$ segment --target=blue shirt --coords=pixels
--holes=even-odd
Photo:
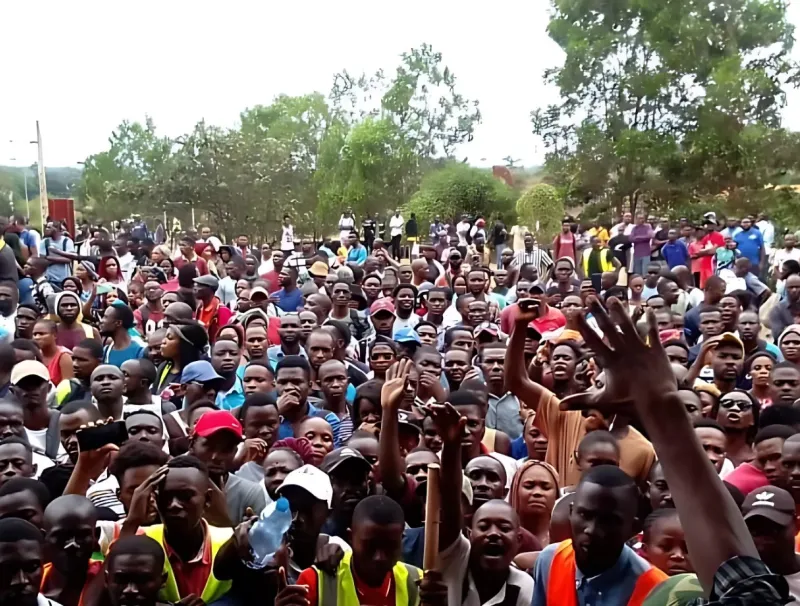
[[[142,358],[146,355],[146,345],[140,341],[132,339],[130,345],[126,348],[122,350],[113,349],[113,345],[108,345],[104,347],[103,362],[118,367],[125,361]]]
[[[522,435],[517,438],[511,441],[511,449],[510,456],[516,460],[520,460],[528,457],[528,451],[524,439]]]
[[[347,263],[354,263],[358,265],[363,265],[366,260],[367,256],[367,252],[365,247],[361,245],[357,246],[358,247],[353,247],[348,251],[346,259]]]
[[[298,308],[302,305],[303,297],[300,289],[296,288],[290,292],[286,292],[283,288],[278,291],[271,294],[270,297],[277,297],[278,301],[277,306],[283,311],[289,313],[296,312]]]
[[[631,548],[625,545],[616,563],[611,568],[600,574],[590,578],[585,577],[576,566],[575,582],[578,606],[620,606],[628,603],[639,577],[651,567],[649,563],[635,553]],[[534,591],[532,606],[557,606],[551,602],[548,602],[546,593],[552,561],[559,544],[550,544],[539,554],[534,571]]]
[[[271,367],[273,371],[274,371],[279,360],[283,359],[285,355],[282,349],[281,345],[275,345],[267,348],[267,356]],[[299,355],[307,359],[307,354],[304,348],[301,347],[299,351]]]
[[[748,258],[753,266],[758,266],[760,262],[760,251],[764,248],[763,236],[758,229],[751,227],[750,229],[741,231],[734,236],[735,241],[738,249],[744,257]]]
[[[667,242],[661,249],[662,254],[670,269],[671,269],[679,265],[684,265],[688,267],[690,259],[687,245],[682,240],[678,240],[674,243]]]
[[[234,381],[233,385],[229,391],[216,394],[215,404],[222,410],[231,410],[244,404],[245,397],[243,389],[243,380],[237,375]]]
[[[39,252],[40,256],[45,257],[49,252],[56,253],[60,251],[75,252],[73,240],[63,235],[57,240],[46,238],[42,239],[39,245]],[[71,275],[71,263],[51,263],[47,268],[45,276],[49,282],[59,284],[66,278]]]
[[[340,422],[339,418],[332,412],[318,408],[307,402],[307,417],[317,417],[325,419],[331,426],[333,430],[334,442],[334,448],[341,447],[339,434]],[[279,429],[279,439],[284,439],[294,437],[294,430],[291,423],[288,420],[281,418]]]

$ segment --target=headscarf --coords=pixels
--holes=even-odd
[[[780,348],[784,339],[785,339],[788,334],[795,334],[800,336],[800,324],[794,324],[787,326],[778,338],[777,343],[778,347]]]
[[[82,308],[82,303],[79,296],[77,294],[70,291],[61,291],[55,295],[52,308],[53,310],[54,318],[52,318],[55,322],[59,322],[58,311],[61,300],[66,297],[73,297],[78,306],[78,315],[75,323],[80,323],[83,321]]]
[[[290,437],[275,442],[270,449],[270,451],[282,448],[286,448],[291,450],[298,454],[302,460],[304,464],[311,464],[314,458],[314,454],[313,449],[309,440],[305,438],[296,438]]]
[[[513,478],[510,489],[510,501],[511,505],[518,514],[521,506],[518,495],[523,476],[531,468],[537,466],[543,467],[551,476],[555,486],[556,494],[556,498],[560,493],[560,482],[559,475],[555,468],[548,463],[532,459],[527,459],[518,469]]]
[[[80,261],[80,265],[84,268],[92,280],[97,280],[99,276],[98,275],[95,264],[93,262],[84,260],[85,261]]]
[[[165,245],[162,244],[155,247],[154,246],[153,252],[157,251],[161,254],[163,258],[170,259],[171,259],[171,252],[169,248]]]

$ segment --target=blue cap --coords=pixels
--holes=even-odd
[[[203,360],[199,360],[186,365],[181,374],[180,383],[185,384],[192,382],[197,382],[204,383],[217,380],[222,380],[223,378],[215,372],[210,362]]]
[[[418,335],[415,330],[409,327],[401,327],[394,331],[393,338],[396,342],[401,343],[406,343],[413,342],[421,346],[421,341]]]

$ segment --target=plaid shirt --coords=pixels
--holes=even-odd
[[[781,576],[772,573],[762,561],[748,556],[737,556],[725,562],[716,572],[710,601],[698,598],[686,603],[686,606],[761,606],[784,605],[794,600],[790,596],[786,580]]]

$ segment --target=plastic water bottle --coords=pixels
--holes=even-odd
[[[267,565],[272,559],[275,553],[281,546],[284,536],[291,526],[293,519],[288,500],[283,496],[263,509],[258,520],[254,523],[249,532],[249,543],[254,556],[254,567],[261,568]]]

